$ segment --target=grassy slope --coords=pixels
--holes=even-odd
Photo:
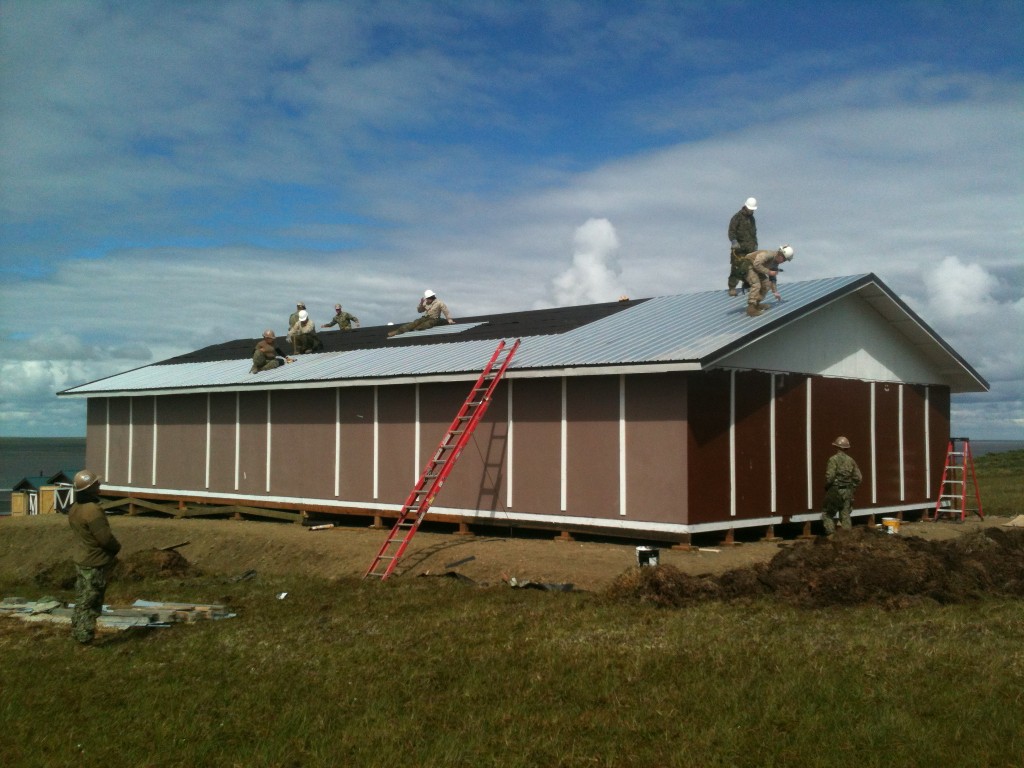
[[[107,599],[126,602],[138,596],[187,601],[230,601],[239,618],[156,631],[80,650],[63,631],[0,620],[0,750],[4,765],[291,766],[389,765],[446,766],[1007,766],[1024,764],[1020,715],[1024,685],[1024,609],[1019,601],[997,600],[958,606],[920,605],[895,612],[872,607],[807,611],[760,602],[743,605],[711,603],[675,611],[612,603],[598,595],[473,588],[447,579],[416,579],[387,583],[193,579],[187,581],[113,585]],[[978,460],[984,494],[1005,483],[1008,501],[1019,497],[1024,451],[1019,460]],[[0,583],[3,594],[36,594],[33,585]]]

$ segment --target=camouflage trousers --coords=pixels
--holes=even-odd
[[[852,529],[852,517],[851,519],[853,496],[853,489],[845,488],[839,488],[834,486],[827,491],[821,518],[826,534],[830,535],[835,532],[836,526],[833,517],[838,514],[840,528]]]
[[[440,318],[434,318],[424,315],[413,321],[404,324],[400,326],[391,333],[392,336],[415,330],[425,330],[434,327],[440,322]]]
[[[83,645],[89,643],[94,639],[96,622],[101,612],[107,584],[107,567],[89,567],[76,565],[77,576],[76,583],[76,599],[72,619],[72,637]]]

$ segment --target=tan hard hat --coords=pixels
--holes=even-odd
[[[97,485],[101,480],[100,476],[87,469],[83,469],[76,473],[73,480],[74,489],[78,492],[83,492]]]
[[[832,445],[845,450],[850,448],[850,443],[848,439],[844,436],[839,436],[833,441]]]

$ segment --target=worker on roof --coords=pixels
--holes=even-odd
[[[739,260],[737,268],[745,271],[744,279],[749,288],[747,299],[747,314],[752,317],[758,316],[770,307],[761,302],[761,297],[770,291],[777,300],[781,299],[777,286],[772,280],[780,270],[779,265],[794,258],[794,249],[788,245],[784,245],[775,250],[761,250],[750,253]]]
[[[442,314],[450,325],[454,323],[447,305],[441,300],[436,295],[432,290],[427,289],[417,307],[417,311],[423,313],[420,317],[415,320],[397,327],[387,333],[388,338],[414,330],[423,330],[431,328],[440,323]]]
[[[737,262],[745,256],[758,249],[756,223],[754,212],[757,208],[757,200],[751,196],[745,202],[742,208],[732,216],[728,228],[728,237],[730,241],[730,271],[728,280],[729,296],[738,296],[737,286],[742,279],[737,267]]]
[[[257,343],[252,360],[251,374],[275,368],[285,363],[292,363],[294,359],[286,355],[276,347],[275,340],[276,336],[273,330],[268,329],[263,332],[261,340]]]
[[[110,529],[105,513],[99,503],[101,477],[84,468],[76,474],[73,481],[75,501],[69,512],[68,521],[75,538],[76,599],[72,619],[72,637],[85,646],[94,640],[96,622],[101,613],[109,574],[114,564],[121,545]]]
[[[844,436],[839,436],[831,443],[838,451],[829,458],[826,469],[825,498],[823,504],[822,521],[827,535],[833,535],[836,527],[833,518],[838,516],[840,527],[847,529],[852,529],[851,515],[854,492],[862,480],[862,475],[855,460],[847,454],[851,442]]]
[[[298,320],[299,311],[306,310],[306,306],[303,301],[299,301],[296,305],[296,310],[290,314],[287,325],[288,329],[292,328]]]
[[[288,336],[292,344],[293,354],[305,354],[311,352],[318,352],[322,350],[323,346],[316,333],[316,326],[306,310],[299,310],[297,322],[289,329]]]
[[[340,331],[352,331],[353,325],[358,328],[359,324],[358,318],[344,311],[341,304],[334,305],[335,314],[332,320],[325,324],[321,325],[322,330],[337,325]]]

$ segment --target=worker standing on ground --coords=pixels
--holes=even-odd
[[[414,330],[423,330],[431,328],[440,323],[442,314],[450,325],[454,323],[447,305],[441,300],[436,295],[432,290],[427,289],[417,307],[417,311],[423,313],[420,318],[402,325],[387,333],[388,338]]]
[[[747,314],[752,317],[758,316],[770,307],[761,303],[761,297],[770,291],[778,301],[782,298],[773,280],[779,271],[779,264],[793,259],[794,249],[788,245],[784,245],[775,250],[759,250],[748,254],[738,261],[738,268],[745,270],[745,280],[749,289],[747,296]]]
[[[97,617],[101,614],[109,573],[122,546],[111,531],[105,514],[99,504],[100,477],[86,468],[76,474],[73,481],[76,499],[69,512],[69,524],[75,536],[76,600],[72,618],[72,634],[74,639],[85,646],[94,640]]]
[[[729,296],[737,296],[737,286],[744,276],[737,270],[737,262],[748,254],[758,250],[756,222],[754,212],[757,208],[757,200],[751,196],[745,202],[744,206],[732,216],[728,228],[728,237],[730,241],[730,271],[728,280]]]
[[[341,304],[334,305],[335,314],[332,320],[325,324],[321,325],[322,330],[337,325],[340,331],[352,331],[353,325],[358,328],[359,324],[358,318],[344,311]]]
[[[862,475],[855,460],[847,454],[851,442],[844,436],[838,436],[832,444],[838,449],[835,454],[829,458],[826,469],[825,498],[823,504],[822,521],[827,535],[833,535],[836,527],[832,517],[838,514],[840,527],[847,529],[852,529],[851,515],[854,492],[862,480]]]
[[[250,373],[252,374],[278,367],[283,364],[294,362],[294,359],[286,355],[276,347],[274,330],[266,329],[262,335],[262,339],[258,342],[254,351]]]

